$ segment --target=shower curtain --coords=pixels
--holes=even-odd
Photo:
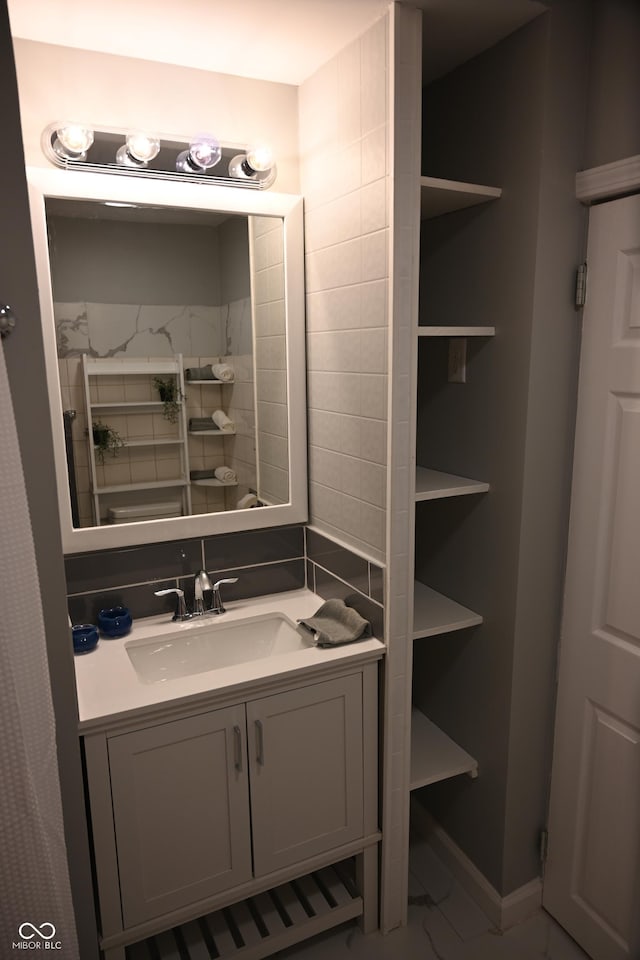
[[[0,347],[0,521],[2,536],[0,544],[0,957],[20,956],[19,950],[51,950],[62,960],[78,960],[78,950],[65,847],[56,750],[55,731],[39,585],[21,459],[3,349]]]

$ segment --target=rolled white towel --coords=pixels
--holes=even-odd
[[[237,475],[232,469],[227,466],[223,466],[215,469],[214,474],[216,479],[228,483],[237,481]]]
[[[257,498],[254,494],[248,493],[237,501],[236,508],[239,509],[246,509],[256,507],[258,506],[258,502]]]
[[[217,364],[213,364],[211,368],[214,377],[219,380],[226,381],[230,381],[234,379],[234,370],[230,365],[222,363]]]
[[[224,432],[231,433],[235,432],[235,423],[221,410],[215,410],[211,417],[212,420],[219,429]]]

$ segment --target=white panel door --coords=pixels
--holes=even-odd
[[[640,957],[640,197],[635,196],[594,207],[590,215],[588,255],[588,300],[584,318],[575,454],[549,824],[549,853],[544,882],[544,905],[595,960],[620,960]]]

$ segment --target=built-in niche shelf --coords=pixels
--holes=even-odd
[[[495,336],[495,326],[439,326],[423,325],[418,327],[418,337],[491,337]]]
[[[188,431],[190,436],[203,436],[230,437],[236,435],[236,429],[223,431],[219,429],[204,430],[195,430],[191,429]]]
[[[419,466],[416,469],[415,498],[416,502],[442,498],[483,493],[489,490],[488,483],[467,478]]]
[[[499,188],[425,176],[421,178],[421,219],[426,220],[469,207],[497,199],[501,196],[503,190]]]
[[[463,774],[468,774],[475,778],[478,773],[478,762],[451,739],[419,710],[414,708],[411,715],[411,750],[410,773],[410,791]]]
[[[440,593],[417,581],[414,584],[414,608],[413,639],[419,639],[455,631],[478,625],[483,622],[482,616]]]

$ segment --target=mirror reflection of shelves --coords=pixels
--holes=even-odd
[[[201,436],[226,437],[230,437],[236,435],[236,430],[222,430],[214,428],[210,430],[197,430],[191,429],[188,431],[190,436]]]
[[[191,502],[185,406],[183,402],[184,384],[181,354],[170,358],[147,359],[93,358],[84,353],[82,357],[84,387],[88,426],[87,435],[89,458],[90,489],[96,526],[110,521],[115,507],[135,508],[136,504],[121,495],[174,489],[181,495],[176,505],[183,515],[191,514]],[[152,398],[157,392],[157,377],[175,381],[175,398],[171,418],[167,417],[167,408],[161,400]],[[93,429],[97,422],[113,438],[106,451],[97,445]],[[135,451],[158,448],[158,460],[135,460]],[[131,456],[117,460],[119,450],[131,452]],[[104,424],[101,417],[111,415],[111,423]],[[163,446],[167,451],[164,459],[159,456]],[[171,475],[162,477],[162,471]]]
[[[239,485],[237,480],[231,481],[222,481],[214,477],[214,478],[195,479],[190,482],[195,486],[210,487],[222,487],[227,488],[236,487]]]

